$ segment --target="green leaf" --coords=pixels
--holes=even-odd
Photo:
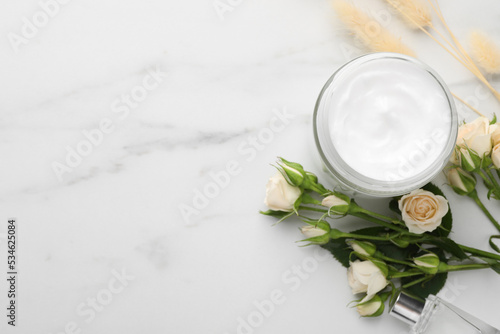
[[[390,201],[389,205],[389,209],[394,212],[398,214],[399,215],[401,215],[401,210],[400,212],[398,201],[400,197],[398,198],[394,198]]]
[[[436,295],[444,286],[448,277],[448,273],[441,273],[433,276],[430,280],[419,283],[409,287],[405,290],[423,299],[427,298],[429,294]],[[402,285],[407,284],[415,280],[415,277],[407,277],[402,279]]]
[[[448,238],[433,238],[426,241],[429,243],[439,247],[443,250],[451,254],[457,258],[461,260],[467,259],[468,257],[458,245],[452,240]]]
[[[447,213],[442,219],[442,221],[440,227],[432,232],[431,234],[441,237],[447,237],[451,231],[452,227],[452,215],[450,207]],[[433,194],[443,196],[446,200],[446,197],[442,191],[435,185],[431,183],[427,183],[423,188],[425,190],[432,192]]]
[[[419,248],[415,245],[411,245],[406,248],[401,248],[397,246],[392,243],[385,243],[381,244],[377,244],[377,250],[384,254],[386,256],[396,260],[402,261],[406,261],[413,256],[413,254],[417,252]],[[407,265],[395,263],[391,263],[397,270],[403,270]]]
[[[491,269],[495,271],[496,273],[500,274],[500,262],[496,260],[490,258],[482,257],[476,257],[482,260],[486,263],[491,265]]]
[[[301,204],[321,204],[321,201],[318,200],[314,198],[308,193],[305,192],[302,196],[302,199]]]
[[[492,125],[496,123],[497,121],[497,117],[495,113],[493,114],[493,118],[490,122],[490,125]]]
[[[351,234],[355,234],[371,236],[377,236],[381,234],[386,233],[386,228],[381,226],[377,226],[375,227],[371,227],[359,229],[354,231],[350,232]]]
[[[327,244],[320,246],[329,251],[334,257],[338,261],[345,267],[347,268],[351,265],[349,259],[352,249],[345,243],[345,237],[340,239],[330,240]]]

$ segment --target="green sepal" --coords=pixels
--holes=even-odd
[[[469,154],[470,160],[466,158],[465,153],[461,150],[460,149],[461,163],[461,167],[465,170],[469,172],[473,172],[478,170],[481,165],[481,161],[482,161],[481,157],[473,150],[469,149],[471,148],[466,148],[466,149]]]
[[[496,112],[495,114],[494,112],[493,117],[489,124],[491,125],[496,124],[497,120]]]

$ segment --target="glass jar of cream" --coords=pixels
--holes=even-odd
[[[389,197],[405,194],[426,184],[444,168],[455,146],[458,128],[458,118],[455,105],[450,91],[437,73],[427,65],[412,57],[394,53],[373,53],[356,58],[343,66],[332,75],[323,88],[316,103],[313,122],[315,140],[323,165],[334,178],[342,190],[377,197]]]

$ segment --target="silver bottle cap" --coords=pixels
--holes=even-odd
[[[396,318],[405,322],[411,325],[417,323],[423,310],[425,304],[424,303],[409,296],[403,293],[400,293],[391,309],[389,313]]]

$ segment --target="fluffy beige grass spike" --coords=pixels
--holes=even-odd
[[[471,47],[471,55],[473,59],[476,63],[480,67],[487,72],[492,74],[496,74],[500,73],[500,50],[494,43],[485,33],[478,30],[474,30],[469,35],[469,43]]]
[[[400,15],[408,26],[413,29],[419,29],[419,27],[428,27],[432,25],[432,17],[430,9],[426,4],[419,0],[386,0],[389,4],[399,11]],[[407,15],[403,15],[401,12],[405,13]]]
[[[375,52],[393,52],[405,54],[411,56],[415,56],[414,52],[402,43],[400,38],[397,37],[389,31],[381,26],[379,22],[374,19],[348,2],[336,0],[332,4],[339,18],[342,22],[366,47]]]

